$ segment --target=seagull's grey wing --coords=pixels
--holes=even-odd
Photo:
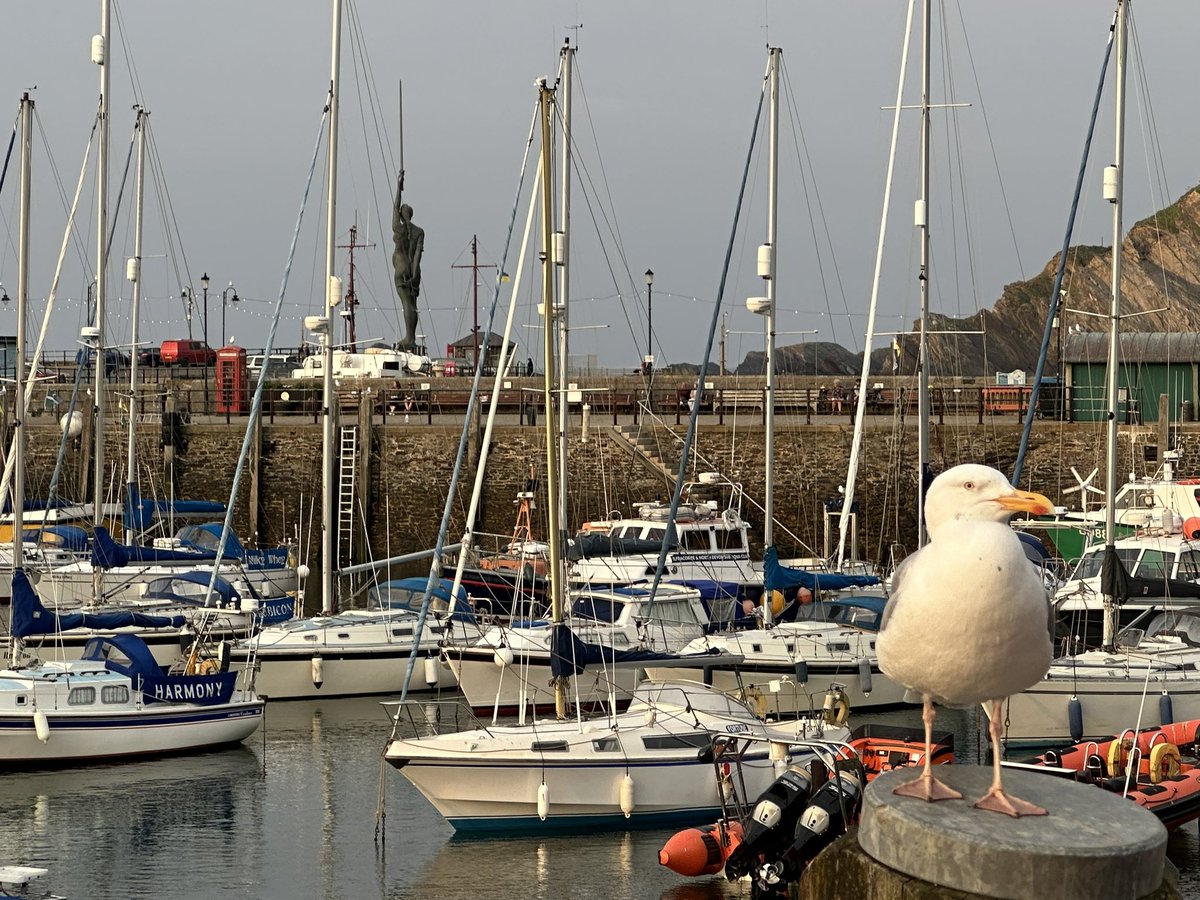
[[[909,556],[900,562],[895,569],[891,577],[889,599],[885,605],[880,624],[880,632],[886,628],[899,600],[900,590],[904,572],[913,556]]]

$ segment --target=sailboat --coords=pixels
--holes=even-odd
[[[1129,576],[1117,547],[1115,500],[1117,493],[1118,378],[1119,374],[1118,338],[1121,314],[1122,218],[1125,148],[1125,85],[1129,0],[1118,0],[1115,29],[1116,51],[1116,114],[1114,163],[1104,170],[1104,197],[1111,202],[1113,215],[1109,351],[1107,362],[1108,413],[1106,439],[1105,539],[1101,583],[1104,624],[1102,647],[1055,659],[1046,677],[1025,692],[1010,698],[1006,719],[1006,741],[1009,746],[1047,744],[1109,739],[1126,729],[1200,718],[1200,607],[1165,609],[1141,626],[1118,631],[1120,609],[1129,595]]]
[[[229,671],[228,656],[217,651],[208,657],[202,643],[193,643],[187,662],[171,670],[159,666],[144,641],[132,633],[92,638],[81,660],[26,664],[22,638],[87,622],[63,621],[40,605],[22,565],[23,544],[18,542],[14,561],[10,667],[0,671],[0,761],[9,767],[58,765],[205,749],[242,741],[261,724],[264,704],[250,689],[237,689],[238,672]],[[25,335],[28,292],[30,165],[32,102],[27,92],[22,100],[21,211],[15,381],[15,396],[19,398],[25,374]],[[13,498],[14,534],[23,534],[25,428],[19,417],[16,423]],[[104,3],[103,34],[107,34],[107,7]]]

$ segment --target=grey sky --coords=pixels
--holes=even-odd
[[[780,331],[820,330],[817,338],[860,348],[878,229],[888,142],[906,2],[765,3],[480,1],[418,4],[357,0],[348,13],[344,45],[339,227],[343,244],[354,218],[376,247],[359,254],[359,296],[365,304],[359,335],[396,340],[397,314],[389,270],[388,195],[396,172],[362,149],[385,139],[397,153],[397,81],[404,80],[406,194],[426,235],[421,326],[433,353],[470,329],[469,273],[469,241],[479,234],[482,263],[499,261],[539,75],[553,76],[563,37],[579,38],[576,116],[579,161],[596,188],[574,190],[573,323],[611,326],[574,334],[576,353],[599,353],[603,365],[633,366],[645,347],[644,269],[653,268],[656,351],[665,362],[698,358],[717,285],[769,41],[784,48],[787,100],[783,114],[779,295]],[[114,27],[111,154],[114,197],[126,156],[135,100],[126,58],[133,59],[186,259],[167,260],[157,196],[147,199],[144,332],[149,341],[186,335],[178,289],[209,272],[210,342],[219,346],[221,289],[232,279],[241,297],[275,300],[329,81],[329,1],[123,0],[115,8],[128,43]],[[1059,246],[1113,3],[1076,0],[976,2],[953,4],[939,38],[952,52],[953,97],[938,62],[932,99],[973,104],[935,119],[933,197],[936,310],[957,315],[993,304],[1004,283],[1035,275]],[[99,0],[25,1],[0,63],[13,121],[21,89],[34,86],[41,133],[35,139],[33,296],[46,295],[66,215],[50,177],[49,151],[68,194],[73,190],[99,90],[88,42],[99,27]],[[1200,128],[1190,90],[1198,14],[1191,0],[1135,3],[1126,179],[1127,227],[1199,181],[1195,160]],[[880,330],[906,329],[915,315],[912,212],[917,113],[907,111],[892,208]],[[299,244],[278,343],[298,344],[302,315],[314,311],[324,250],[323,176],[318,172]],[[756,162],[726,298],[731,330],[760,329],[743,300],[760,292],[753,251],[765,239],[765,154]],[[82,202],[79,247],[69,256],[60,294],[75,299],[55,319],[53,347],[72,347],[94,258],[94,191]],[[1110,94],[1097,136],[1076,242],[1108,243],[1110,209],[1100,198],[1100,169],[1112,156]],[[1,198],[0,280],[15,293],[16,158]],[[226,333],[253,347],[265,340],[269,303],[251,302],[229,310]],[[109,293],[127,297],[123,260],[132,247],[124,213],[114,246]],[[596,237],[586,195],[597,193],[622,240]],[[360,101],[356,61],[369,63],[380,98],[374,113]],[[128,341],[128,303],[120,300],[109,324],[110,342]],[[755,335],[730,337],[731,362],[761,345]],[[906,103],[915,103],[919,56],[914,44]],[[0,333],[12,333],[16,311],[0,307]],[[377,115],[388,133],[380,138],[362,116]],[[518,340],[536,346],[537,332],[522,326]],[[1161,173],[1146,164],[1149,149],[1161,156]],[[484,272],[480,298],[490,298],[491,272]]]

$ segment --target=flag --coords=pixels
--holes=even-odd
[[[891,345],[892,357],[892,371],[894,375],[900,371],[901,350],[898,338],[893,338]]]

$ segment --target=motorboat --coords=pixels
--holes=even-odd
[[[779,767],[806,761],[813,755],[804,742],[843,740],[850,734],[844,726],[831,726],[820,720],[803,720],[772,728],[761,722],[745,704],[705,685],[689,682],[646,682],[639,686],[627,711],[589,719],[537,720],[525,725],[480,725],[440,734],[437,728],[458,728],[469,721],[432,703],[398,704],[384,758],[406,776],[458,832],[557,832],[568,829],[651,827],[712,821],[731,802],[747,803],[776,779]]]

